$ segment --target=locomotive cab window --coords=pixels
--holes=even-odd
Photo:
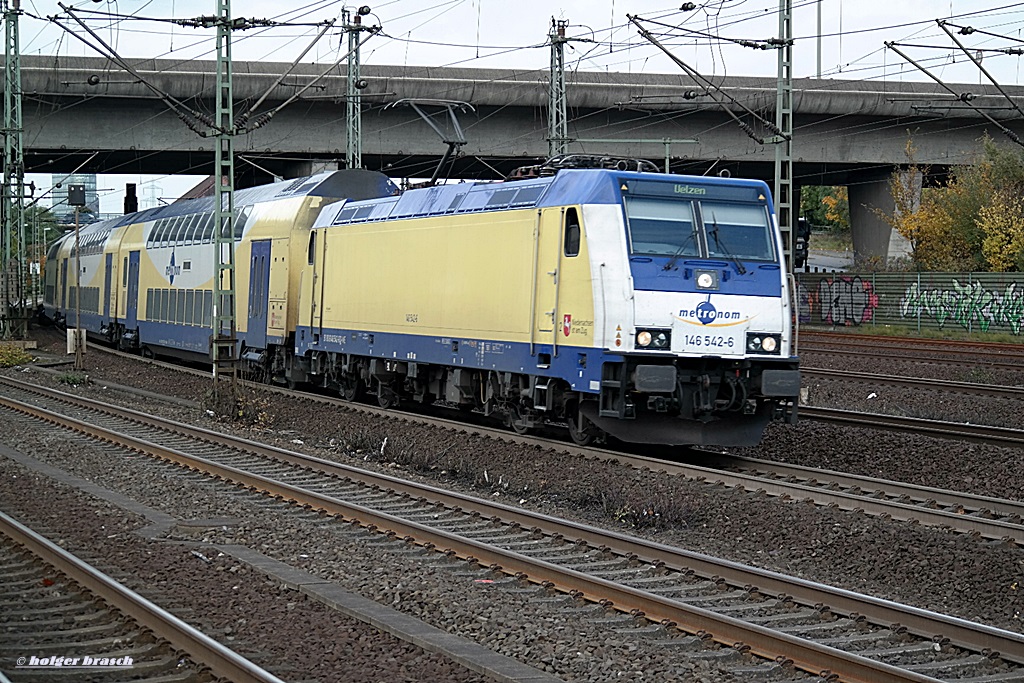
[[[567,257],[574,257],[578,255],[580,250],[581,229],[577,209],[574,207],[567,209],[565,214],[564,239],[564,255]]]
[[[767,210],[763,206],[751,204],[731,204],[712,202],[701,202],[701,214],[707,238],[709,256],[767,261],[774,261],[775,257]]]
[[[694,212],[692,202],[651,197],[625,197],[625,205],[631,252],[636,255],[665,256],[698,256],[700,252],[700,240],[694,220]]]

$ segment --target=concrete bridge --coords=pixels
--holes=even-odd
[[[892,207],[886,182],[894,167],[907,163],[906,144],[912,135],[917,161],[942,174],[951,165],[970,162],[984,133],[1005,140],[997,128],[936,84],[892,82],[801,79],[794,84],[794,185],[848,185],[858,253],[887,254],[891,231],[870,209]],[[26,172],[68,172],[98,152],[81,171],[101,173],[207,173],[212,168],[214,141],[189,130],[148,88],[104,58],[23,56]],[[547,156],[547,71],[408,67],[363,65],[363,165],[399,177],[429,177],[447,146],[409,106],[385,106],[410,97],[468,102],[474,109],[458,115],[468,141],[450,172],[451,177],[499,177],[518,166],[535,163]],[[578,73],[567,75],[571,152],[648,158],[664,166],[665,139],[689,141],[669,144],[671,171],[694,174],[721,173],[773,180],[775,147],[750,139],[704,89],[682,74]],[[272,175],[295,176],[340,163],[345,149],[344,67],[335,69],[264,126],[235,140],[241,184],[264,182]],[[211,61],[131,60],[144,78],[197,111],[214,114],[215,63]],[[284,63],[242,62],[234,64],[236,113],[261,96],[288,67]],[[723,90],[769,120],[774,120],[775,78],[729,77],[715,80]],[[953,90],[974,95],[973,102],[1024,138],[1024,124],[993,86],[955,85]],[[328,66],[304,64],[273,89],[261,111],[277,106]],[[1016,101],[1024,97],[1024,87],[1007,88]],[[760,138],[772,135],[745,116]],[[600,137],[621,142],[587,142]]]

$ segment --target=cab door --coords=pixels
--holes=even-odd
[[[559,285],[561,262],[562,208],[538,210],[534,233],[534,290],[532,294],[533,324],[531,332],[531,351],[537,358],[538,365],[550,364],[551,355],[557,353],[557,334],[561,329],[562,321],[559,317]]]
[[[324,276],[326,265],[326,253],[327,249],[326,238],[327,233],[325,229],[319,231],[313,230],[310,234],[310,241],[308,249],[308,263],[311,267],[310,327],[315,343],[319,341],[323,330]]]

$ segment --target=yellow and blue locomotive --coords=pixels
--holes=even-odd
[[[761,181],[684,176],[583,167],[507,182],[452,184],[398,192],[386,177],[368,172],[346,171],[239,192],[236,225],[239,354],[248,369],[283,383],[309,382],[355,399],[368,392],[386,407],[401,401],[437,402],[501,416],[520,433],[545,425],[563,425],[579,444],[609,435],[632,443],[753,445],[771,418],[794,418],[800,378],[792,343],[792,307],[782,245],[767,186]],[[201,227],[203,220],[177,218],[211,214],[210,200],[197,200],[88,227],[82,238],[95,234],[95,273],[83,273],[84,328],[155,353],[208,353],[214,252]],[[55,247],[56,274],[47,273],[47,306],[58,316],[68,316],[66,264],[71,252],[66,244]],[[95,298],[85,288],[101,289]]]

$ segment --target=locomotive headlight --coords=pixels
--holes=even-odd
[[[638,329],[635,338],[637,348],[666,350],[671,347],[671,331],[664,329]]]
[[[712,287],[714,283],[714,278],[709,272],[703,272],[698,275],[697,280],[697,286],[703,289],[707,289]]]
[[[780,353],[782,339],[780,334],[770,333],[748,333],[746,339],[746,349],[747,353],[758,354],[771,354],[776,355]]]

